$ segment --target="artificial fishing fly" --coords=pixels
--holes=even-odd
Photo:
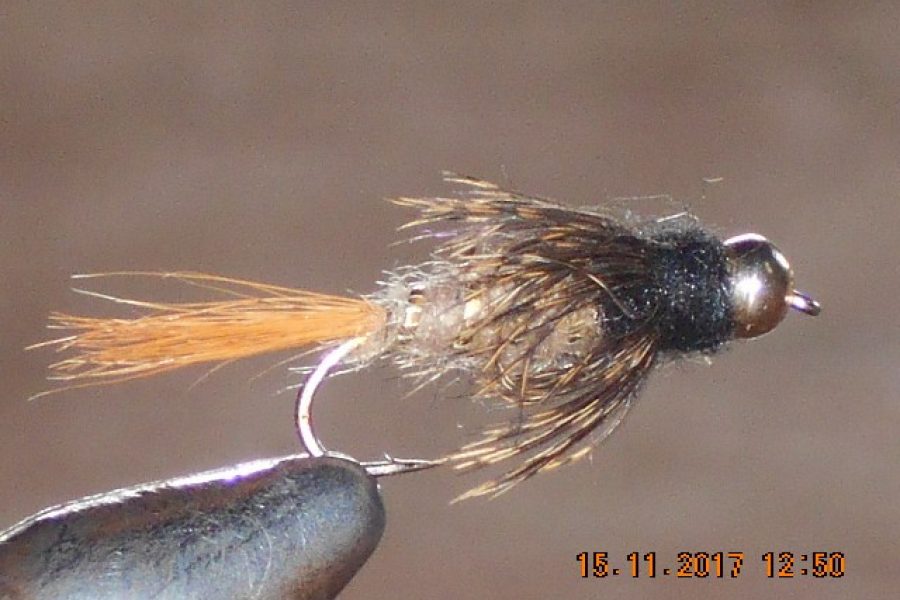
[[[394,203],[418,210],[419,217],[406,226],[419,229],[438,243],[428,262],[389,273],[376,292],[363,298],[348,298],[195,273],[142,273],[173,278],[228,294],[229,299],[199,303],[152,303],[93,294],[141,310],[143,315],[128,319],[94,318],[52,314],[50,326],[70,334],[42,344],[70,354],[51,366],[52,376],[67,388],[129,380],[199,363],[222,363],[269,352],[300,349],[327,350],[298,395],[297,424],[302,443],[313,456],[326,453],[311,427],[311,405],[317,387],[337,364],[360,367],[379,359],[390,359],[411,377],[430,382],[449,372],[465,372],[473,381],[473,399],[496,400],[517,410],[515,418],[485,430],[481,438],[435,461],[391,460],[381,464],[381,475],[449,463],[462,471],[520,457],[518,466],[461,496],[495,495],[534,475],[582,457],[618,426],[654,365],[688,354],[711,354],[731,340],[756,337],[774,329],[790,308],[811,316],[820,313],[817,301],[793,289],[793,273],[781,252],[761,235],[747,234],[721,241],[690,215],[647,221],[618,217],[603,209],[573,209],[549,200],[511,192],[485,181],[448,174],[445,179],[466,189],[452,198],[395,198]]]

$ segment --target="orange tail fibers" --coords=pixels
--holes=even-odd
[[[132,275],[170,278],[228,295],[226,300],[195,303],[154,303],[115,297],[81,290],[75,291],[143,310],[145,314],[131,318],[94,318],[55,313],[50,316],[50,328],[71,331],[71,335],[35,345],[29,348],[52,346],[59,352],[74,352],[73,356],[52,364],[50,379],[66,383],[64,387],[44,392],[40,396],[66,389],[126,381],[201,363],[225,363],[241,358],[278,351],[303,348],[371,334],[383,327],[386,317],[384,309],[366,300],[332,296],[253,282],[196,273],[163,273],[128,272],[74,276],[80,278]]]

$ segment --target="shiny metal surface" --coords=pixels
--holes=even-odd
[[[294,456],[242,464],[230,468],[110,492],[44,510],[0,534],[0,599],[209,599],[213,598],[296,599],[332,598],[346,585],[376,547],[384,529],[385,515],[375,480],[356,463],[332,457]]]
[[[732,300],[735,323],[735,336],[739,338],[751,338],[759,336],[772,330],[784,319],[789,307],[787,299],[793,287],[793,273],[784,255],[767,239],[757,234],[746,234],[727,239],[725,244],[728,249],[732,283]]]

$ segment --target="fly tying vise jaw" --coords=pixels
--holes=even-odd
[[[311,413],[314,396],[319,386],[327,376],[330,370],[336,366],[363,342],[363,338],[354,338],[343,343],[328,352],[312,372],[302,386],[297,398],[296,409],[296,429],[304,450],[312,457],[331,455],[347,458],[346,456],[326,450],[314,432]],[[443,461],[395,458],[385,454],[385,460],[360,463],[370,476],[377,477],[400,474],[428,469],[440,465]]]

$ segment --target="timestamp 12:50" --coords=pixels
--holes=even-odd
[[[672,576],[678,578],[736,578],[741,574],[745,561],[745,551],[716,552],[677,552],[676,557],[677,564],[670,567],[660,563],[655,552],[640,553],[636,551],[624,555],[625,563],[620,566],[612,563],[608,552],[582,552],[576,555],[579,566],[580,576],[601,578],[621,576],[636,578],[642,577],[655,578],[659,576]],[[791,578],[797,576],[810,576],[818,578],[838,578],[843,576],[845,571],[845,555],[841,552],[815,552],[805,553],[783,552],[766,552],[761,555],[765,576],[769,578]]]

